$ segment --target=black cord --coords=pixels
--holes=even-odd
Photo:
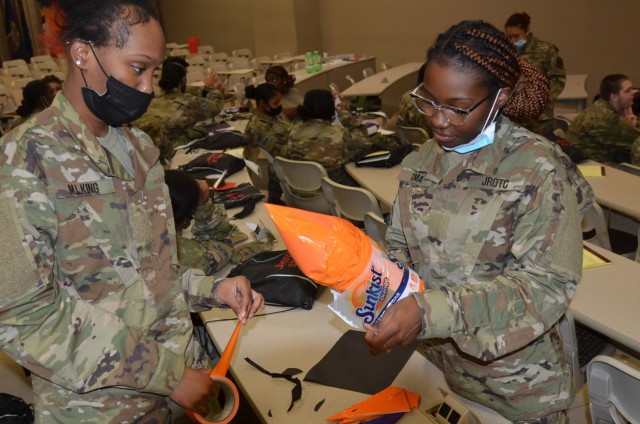
[[[290,307],[290,308],[282,310],[271,312],[259,314],[254,315],[254,317],[265,316],[287,312],[292,310],[299,309],[298,307]],[[236,318],[226,318],[224,319],[213,319],[207,320],[203,323],[205,324],[212,323],[230,321],[234,321],[238,319]]]

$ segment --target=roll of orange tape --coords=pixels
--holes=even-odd
[[[239,393],[237,388],[234,383],[225,376],[228,370],[229,366],[239,335],[241,324],[239,321],[226,347],[217,364],[209,374],[210,378],[214,381],[219,390],[217,394],[219,400],[222,394],[224,401],[222,405],[222,409],[214,414],[210,414],[204,417],[192,411],[187,411],[187,415],[192,421],[203,424],[226,424],[230,423],[237,413],[239,406]]]

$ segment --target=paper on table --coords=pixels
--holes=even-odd
[[[593,250],[586,246],[583,246],[583,264],[582,268],[586,269],[606,265],[612,261],[599,254]]]
[[[578,165],[578,168],[585,177],[598,177],[605,176],[604,166],[600,165]]]

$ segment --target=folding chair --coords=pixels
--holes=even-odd
[[[355,79],[350,75],[346,75],[345,77],[349,83],[351,85],[355,85],[356,83]]]
[[[396,125],[396,133],[398,137],[403,144],[416,144],[420,145],[430,138],[426,130],[420,127],[411,127],[400,125]]]
[[[382,246],[386,246],[386,239],[385,237],[387,229],[387,225],[381,215],[378,215],[372,212],[367,212],[364,216],[364,223],[365,231],[370,238],[377,242]]]
[[[369,67],[362,69],[363,77],[366,78],[375,74],[375,70],[373,68]]]
[[[607,225],[603,210],[599,204],[594,203],[592,208],[589,209],[585,214],[582,221],[582,231],[584,240],[588,241],[610,251],[612,251]]]
[[[327,177],[327,173],[323,166],[316,162],[310,161],[300,161],[288,159],[278,156],[274,158],[273,165],[281,186],[286,202],[288,206],[315,212],[327,214],[331,214],[331,208],[322,190],[322,178]]]
[[[241,48],[243,49],[237,49],[232,51],[232,56],[237,57],[241,57],[249,59],[253,57],[252,51],[250,49],[246,48]]]
[[[327,200],[331,207],[333,215],[361,223],[364,221],[364,217],[367,212],[373,212],[379,216],[383,216],[378,202],[371,192],[363,188],[347,186],[336,182],[325,176],[322,180],[322,189]]]
[[[640,371],[615,358],[608,356],[596,356],[587,367],[587,376],[589,396],[589,405],[593,424],[607,424],[640,423],[640,403],[637,396],[640,392]]]

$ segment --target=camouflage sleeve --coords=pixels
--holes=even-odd
[[[631,150],[631,162],[633,165],[640,166],[640,137],[638,137],[634,142],[632,145]]]
[[[206,119],[219,114],[222,110],[224,103],[224,92],[212,87],[207,87],[203,88],[190,86],[186,89],[189,93],[202,100],[202,106],[201,110],[202,116],[198,119]]]
[[[344,135],[343,139],[345,142],[347,153],[347,159],[352,160],[361,152],[372,145],[371,141],[368,136],[366,126],[346,111],[340,112],[340,120],[345,128],[344,129]]]
[[[2,232],[0,236],[0,257],[3,269],[0,285],[2,292],[0,299],[0,347],[22,365],[54,383],[74,392],[83,393],[109,386],[121,386],[164,395],[170,394],[178,384],[185,366],[184,357],[170,350],[137,328],[128,326],[117,314],[71,295],[69,290],[59,289],[67,284],[55,279],[56,260],[54,246],[58,230],[58,220],[47,190],[32,173],[5,164],[0,168]]]
[[[562,59],[559,55],[556,47],[550,49],[549,57],[549,68],[547,72],[547,77],[549,78],[550,86],[550,93],[552,100],[555,100],[563,90],[566,82],[566,71]]]
[[[602,136],[614,142],[617,148],[622,149],[629,149],[640,136],[640,129],[632,124],[623,116],[620,114],[617,118],[617,123],[604,130]]]
[[[397,258],[406,264],[411,264],[406,240],[401,224],[399,207],[398,202],[398,198],[397,196],[392,206],[390,221],[391,220],[385,236],[388,251],[392,253]]]
[[[504,272],[492,281],[481,281],[441,290],[429,290],[414,295],[423,313],[423,331],[420,338],[452,338],[463,352],[487,361],[514,351],[526,345],[546,331],[557,322],[568,306],[581,276],[582,246],[579,214],[574,193],[565,177],[558,177],[557,172],[550,172],[521,206],[523,210],[516,224],[510,262]]]

